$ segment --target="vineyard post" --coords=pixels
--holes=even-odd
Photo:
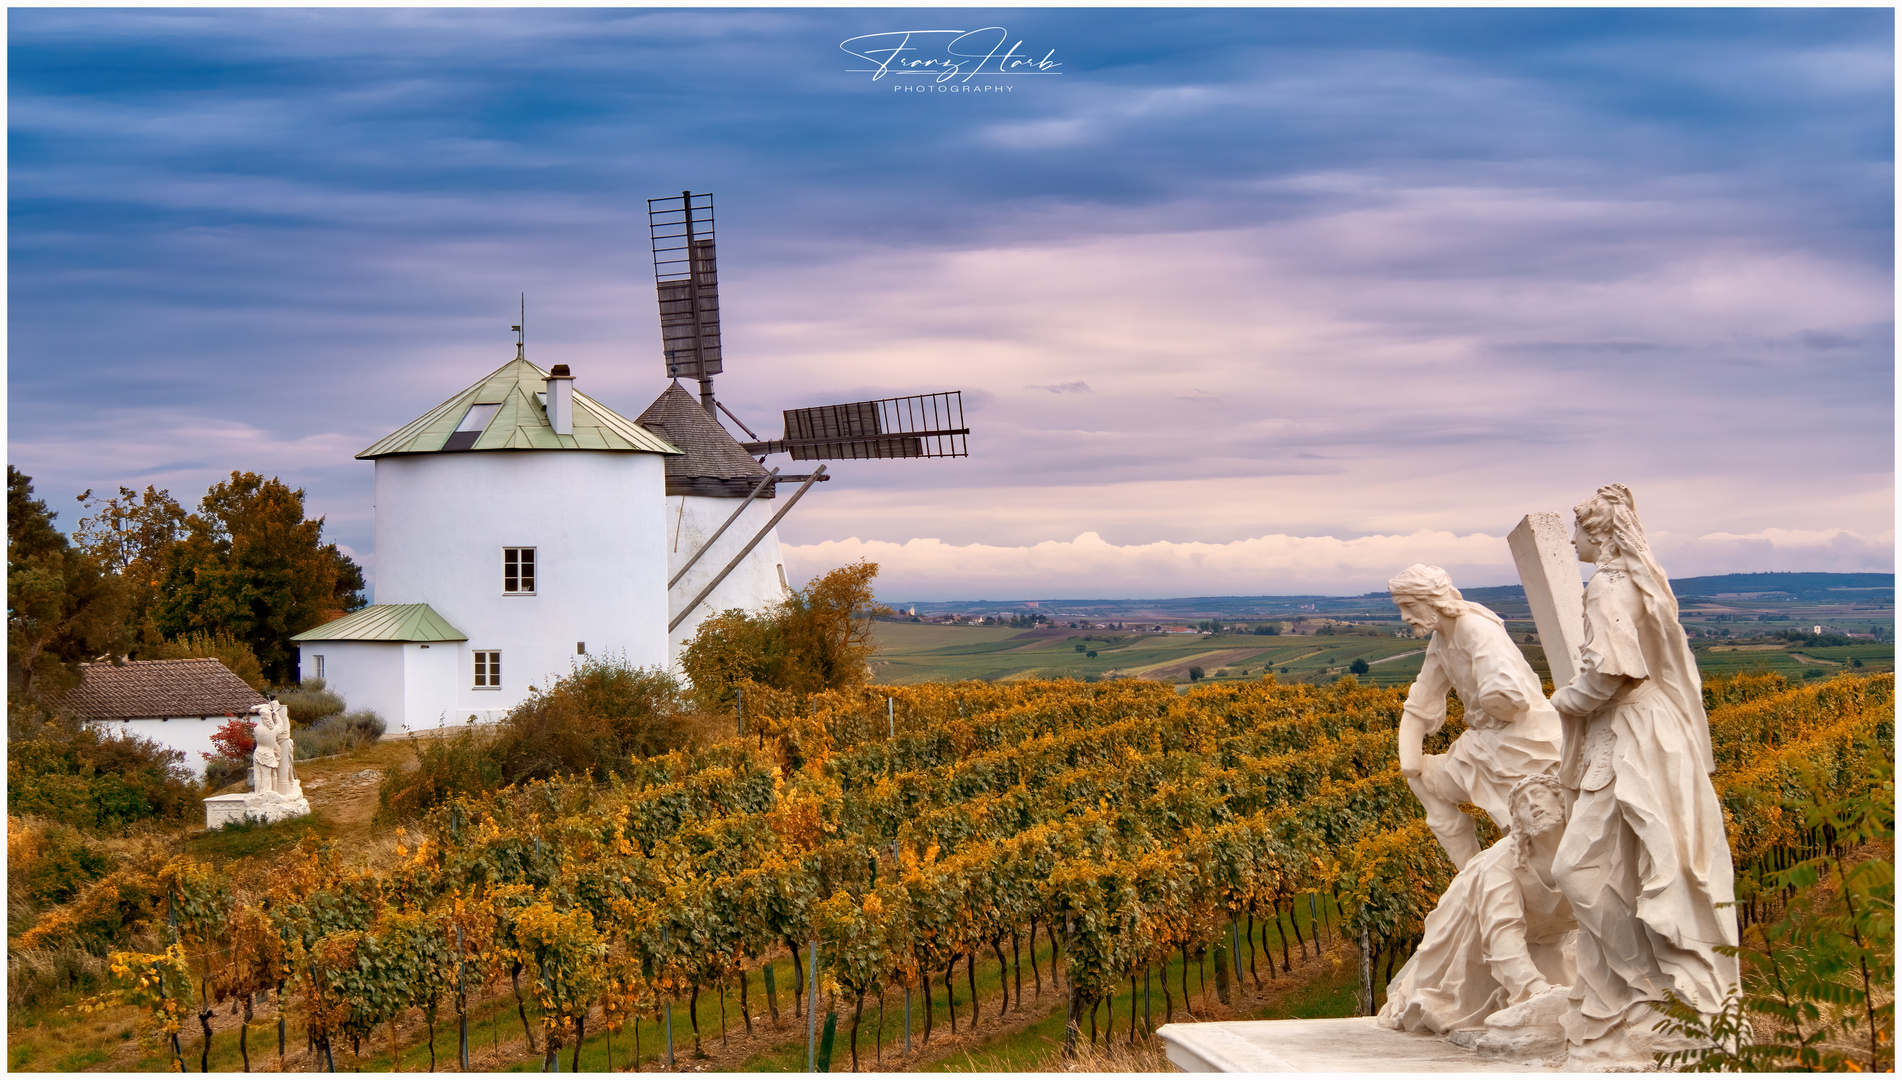
[[[808,991],[806,1013],[808,1021],[808,1072],[816,1071],[816,1011],[818,984],[818,942],[816,937],[809,942],[809,957],[808,964],[810,983]]]
[[[892,697],[887,696],[888,714],[888,739],[895,740],[895,712],[894,701]]]
[[[1143,1006],[1144,1028],[1152,1034],[1154,1030],[1151,1009],[1151,969],[1149,964],[1145,963],[1144,967],[1143,988]]]
[[[743,709],[744,693],[743,689],[736,689],[736,735],[744,736],[744,718]]]
[[[1359,1010],[1357,1015],[1366,1016],[1373,1015],[1373,999],[1374,995],[1371,951],[1369,930],[1366,924],[1361,922],[1359,939]]]
[[[466,997],[464,979],[464,962],[462,929],[459,923],[456,927],[457,970],[457,1001],[459,1036],[459,1066],[462,1072],[469,1072],[468,1021],[466,1007]]]
[[[670,1071],[675,1067],[672,1017],[673,1009],[671,1000],[661,1005],[664,1018],[665,1041],[668,1064]],[[664,944],[668,942],[671,928],[663,925],[661,939]],[[670,989],[670,998],[673,996]]]
[[[1231,958],[1233,963],[1234,977],[1238,992],[1242,982],[1239,928],[1238,923],[1231,918]]]
[[[912,1011],[911,988],[906,985],[904,994],[905,1002],[904,1035],[905,1052],[908,1056],[911,1052],[911,1033]]]

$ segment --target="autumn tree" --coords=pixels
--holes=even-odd
[[[72,545],[52,524],[56,516],[33,492],[31,478],[10,465],[8,469],[8,678],[10,702],[40,700],[78,683],[78,663],[123,651],[126,637],[122,618],[122,591],[116,577],[86,552]]]
[[[288,638],[362,606],[364,578],[352,560],[322,539],[323,519],[304,517],[304,492],[254,473],[233,472],[229,480],[213,485],[184,524],[184,534],[166,554],[152,621],[160,633],[171,639],[195,632],[226,633],[250,646],[269,681],[283,684],[293,676],[294,654]]]
[[[870,675],[866,663],[875,648],[871,639],[871,617],[884,610],[876,604],[872,584],[879,566],[863,561],[832,570],[761,614],[730,610],[707,619],[681,653],[680,662],[701,705],[711,708],[733,701],[735,684],[749,680],[800,695],[864,685]]]

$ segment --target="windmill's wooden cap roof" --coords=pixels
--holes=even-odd
[[[474,404],[491,404],[499,406],[469,450],[586,450],[676,455],[682,452],[661,438],[582,393],[573,392],[572,435],[557,435],[537,394],[545,390],[549,373],[518,356],[445,402],[355,456],[362,460],[394,455],[451,452],[444,447]]]
[[[749,455],[679,382],[673,382],[639,417],[640,424],[659,433],[684,453],[665,462],[668,495],[745,496],[768,470]],[[761,496],[770,497],[773,493],[770,486]]]
[[[85,719],[180,718],[248,714],[252,707],[267,700],[213,657],[129,662],[117,667],[106,663],[80,664],[82,683],[58,699],[57,707]]]
[[[467,637],[426,603],[371,605],[345,616],[293,636],[290,640],[296,642],[339,641],[430,642],[466,641]]]

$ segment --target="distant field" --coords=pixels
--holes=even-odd
[[[1280,636],[1177,634],[941,625],[880,622],[874,624],[876,681],[900,685],[933,681],[1132,677],[1187,683],[1190,666],[1202,666],[1209,681],[1259,680],[1269,668],[1282,680],[1326,681],[1345,673],[1355,659],[1366,659],[1371,670],[1360,681],[1381,685],[1406,685],[1420,672],[1422,641],[1388,636]],[[1695,650],[1700,669],[1712,675],[1762,670],[1782,674],[1796,682],[1839,673],[1861,659],[1865,673],[1894,670],[1894,645],[1871,643],[1828,647],[1698,645]],[[1536,667],[1543,673],[1543,657],[1530,645]]]
[[[1280,636],[1171,634],[1053,629],[1035,630],[878,622],[873,628],[878,650],[873,659],[877,681],[897,684],[968,679],[995,681],[1016,678],[1101,678],[1120,675],[1186,683],[1191,666],[1201,666],[1211,681],[1258,680],[1271,666],[1282,679],[1325,677],[1345,673],[1355,659],[1365,659],[1371,667],[1366,680],[1382,684],[1410,682],[1419,669],[1421,642],[1387,636]]]

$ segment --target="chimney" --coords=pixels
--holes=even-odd
[[[553,366],[546,381],[546,402],[548,419],[555,433],[559,435],[573,435],[573,379],[566,364],[558,364]]]

